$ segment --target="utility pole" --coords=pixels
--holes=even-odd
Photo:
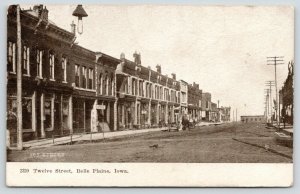
[[[272,103],[272,86],[275,86],[274,81],[266,81],[266,86],[269,87],[269,107],[270,105],[269,109],[271,124],[273,124],[273,120],[272,116],[273,118]]]
[[[276,100],[276,104],[275,108],[276,112],[276,117],[277,125],[279,128],[280,124],[280,117],[279,119],[280,110],[278,110],[279,106],[278,96],[277,85],[277,65],[282,65],[284,64],[283,60],[283,56],[277,56],[273,57],[267,57],[267,65],[274,65],[275,73],[275,84]]]
[[[235,119],[234,110],[233,108],[233,110],[233,123]]]
[[[237,108],[236,111],[236,123],[238,121],[237,118]]]
[[[20,9],[20,5],[18,5],[16,6],[17,16],[17,149],[22,150],[23,148],[23,139],[22,134],[23,136],[22,123],[22,74],[21,55],[21,46],[22,48],[21,41],[21,24]]]
[[[269,109],[269,89],[266,89],[264,90],[266,95],[265,96],[265,105],[266,117],[266,121],[268,119],[269,113],[270,112]]]

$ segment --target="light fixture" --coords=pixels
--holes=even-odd
[[[87,17],[88,15],[83,8],[81,4],[77,5],[77,6],[75,10],[74,10],[72,15],[77,17],[78,19],[77,30],[79,34],[82,34],[83,32],[83,23],[82,19],[83,17]]]

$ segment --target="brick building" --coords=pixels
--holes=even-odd
[[[139,53],[134,53],[134,62],[126,59],[124,54],[121,54],[121,62],[116,71],[117,80],[118,114],[118,125],[119,129],[125,129],[149,127],[154,127],[160,124],[166,124],[178,121],[178,119],[174,110],[180,106],[179,89],[179,83],[176,79],[175,73],[171,78],[162,74],[160,65],[157,65],[157,71],[151,70],[151,68],[142,66],[141,63],[141,57]]]
[[[211,109],[212,111],[211,102],[211,94],[206,92],[207,93],[202,93],[202,120],[206,121],[210,121],[211,119]]]
[[[201,121],[201,104],[202,94],[202,90],[200,90],[199,85],[194,82],[193,84],[189,84],[188,87],[188,114],[189,120],[190,120],[197,121],[195,122]]]
[[[22,92],[23,137],[24,141],[39,138],[47,138],[55,136],[62,136],[77,133],[96,132],[100,130],[107,131],[155,127],[173,123],[181,123],[182,115],[197,120],[201,120],[201,110],[204,110],[204,120],[211,120],[211,93],[203,93],[195,82],[191,85],[182,80],[178,81],[174,73],[169,76],[162,74],[161,66],[157,65],[156,70],[143,66],[141,62],[141,56],[138,52],[133,54],[134,61],[127,60],[124,54],[118,59],[101,52],[95,52],[74,43],[76,38],[74,23],[70,32],[57,26],[52,22],[48,20],[48,10],[42,4],[27,10],[21,10],[21,38]],[[16,77],[17,65],[17,34],[16,7],[10,5],[7,16],[7,127],[13,144],[15,144],[17,124],[16,112],[17,106],[16,101],[17,81]]]
[[[241,122],[246,123],[251,123],[255,122],[260,123],[266,122],[266,119],[264,115],[253,115],[249,116],[245,115],[246,116],[241,116]]]

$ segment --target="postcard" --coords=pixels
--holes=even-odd
[[[294,8],[290,6],[242,6],[158,5],[45,5],[41,4],[31,5],[24,4],[7,6],[7,111],[6,145],[7,150],[6,185],[12,187],[55,187],[59,186],[92,187],[289,187],[293,185],[294,45]]]

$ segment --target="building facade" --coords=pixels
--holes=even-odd
[[[264,115],[254,115],[252,116],[241,116],[241,122],[246,123],[254,123],[252,122],[258,123],[262,123],[266,122],[266,119]]]
[[[71,46],[75,35],[58,27],[48,21],[48,10],[40,6],[35,6],[32,10],[22,11],[20,16],[21,22],[21,36],[22,40],[21,45],[22,84],[22,95],[23,129],[24,139],[39,138],[49,137],[55,135],[69,134],[73,127],[71,114],[72,110],[72,94],[74,90],[72,84],[74,79],[70,76],[72,73],[72,50]],[[16,127],[16,91],[17,51],[17,33],[16,10],[16,6],[10,6],[7,17],[7,41],[8,52],[7,61],[7,108],[8,116],[7,127],[13,134]]]
[[[207,92],[206,93],[202,93],[202,120],[207,121],[211,121],[211,109],[212,111],[211,102],[211,94]]]
[[[116,72],[117,79],[118,115],[118,129],[130,129],[139,128],[156,127],[160,125],[164,125],[170,123],[178,122],[178,116],[175,110],[179,108],[180,104],[179,89],[179,84],[174,73],[172,77],[169,77],[161,74],[161,66],[157,65],[157,71],[151,70],[151,68],[142,66],[141,63],[140,54],[134,52],[134,62],[126,59],[124,54],[121,54],[121,62],[118,66]]]
[[[146,128],[152,127],[165,126],[169,124],[180,124],[183,117],[197,121],[201,120],[203,111],[205,120],[211,120],[211,93],[203,93],[197,83],[189,84],[182,80],[178,81],[174,73],[170,76],[162,74],[161,66],[157,65],[156,70],[143,66],[141,62],[141,56],[138,52],[133,54],[134,61],[127,60],[124,54],[118,59],[101,52],[95,52],[74,43],[76,39],[74,23],[70,32],[58,27],[52,22],[48,20],[48,10],[42,5],[36,5],[33,9],[21,11],[21,47],[17,46],[17,29],[16,6],[9,6],[7,17],[7,130],[10,135],[11,145],[16,143],[17,121],[17,96],[17,62],[18,50],[20,49],[22,72],[22,109],[23,141],[35,139],[63,136],[71,134]]]
[[[202,118],[201,117],[201,108],[202,110],[201,104],[202,94],[202,90],[200,90],[199,85],[194,82],[193,84],[189,84],[188,87],[188,119],[191,121],[200,122]]]

